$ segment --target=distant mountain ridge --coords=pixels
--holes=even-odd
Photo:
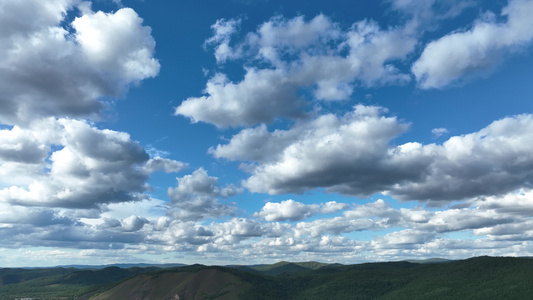
[[[429,258],[431,259],[427,259],[417,260],[413,259],[405,260],[405,261],[413,263],[418,263],[422,264],[429,263],[444,263],[454,261],[454,260],[445,259],[439,258]]]
[[[119,264],[95,265],[61,265],[50,267],[24,267],[20,269],[37,269],[60,268],[64,268],[87,269],[102,269],[110,267],[129,268],[136,267],[143,268],[152,267],[163,268],[167,268],[187,266],[187,264],[174,263],[160,264],[139,263],[135,264],[131,263],[130,264],[126,263]]]

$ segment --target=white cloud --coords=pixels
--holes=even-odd
[[[260,160],[251,177],[242,184],[253,192],[266,192],[274,194],[289,192],[299,192],[317,187],[325,187],[332,191],[355,194],[370,194],[383,189],[398,178],[406,179],[419,176],[418,169],[425,167],[427,160],[413,157],[409,152],[398,150],[394,156],[389,153],[389,143],[391,139],[407,129],[407,125],[399,122],[393,117],[382,117],[379,112],[380,108],[359,106],[352,112],[340,118],[330,114],[321,116],[309,122],[296,125],[295,130],[299,135],[279,132],[264,141],[278,145],[278,137],[295,136],[294,140],[278,152],[269,152],[266,160]],[[262,148],[272,150],[272,147],[265,146]],[[282,138],[281,145],[286,144]],[[224,149],[223,145],[216,149]]]
[[[408,215],[413,211],[411,210],[401,211],[394,209],[387,204],[384,200],[380,199],[372,203],[361,205],[357,205],[353,210],[345,211],[342,216],[348,219],[359,219],[363,218],[368,219],[372,219],[381,226],[385,226],[396,225],[400,224],[404,218],[409,218]]]
[[[244,80],[239,83],[230,82],[224,74],[217,74],[207,82],[206,91],[208,95],[196,98],[189,98],[182,102],[175,110],[175,114],[190,117],[193,122],[202,121],[212,123],[219,127],[250,125],[260,122],[268,122],[280,115],[292,117],[304,116],[299,110],[302,101],[295,94],[298,88],[285,73],[287,71],[279,69],[275,70],[248,68]]]
[[[267,233],[266,226],[252,219],[240,218],[238,219],[234,218],[224,223],[214,225],[213,227],[219,231],[218,235],[221,235],[224,240],[227,241],[229,237],[223,237],[226,236],[236,237],[239,239],[253,237],[257,237]]]
[[[227,20],[223,19],[219,19],[211,27],[213,31],[214,35],[210,38],[205,41],[204,46],[211,45],[216,45],[214,54],[216,59],[218,63],[224,63],[226,60],[235,58],[240,56],[240,52],[239,49],[232,49],[229,45],[232,36],[236,31],[241,22],[241,19],[233,19]]]
[[[121,96],[130,85],[149,77],[154,77],[159,71],[159,63],[153,57],[155,43],[150,33],[150,28],[142,25],[142,21],[132,9],[124,8],[113,13],[91,12],[85,2],[63,0],[45,1],[23,0],[3,4],[3,8],[0,14],[0,26],[4,29],[0,35],[0,65],[3,70],[0,74],[0,122],[7,124],[24,124],[34,120],[38,117],[62,117],[71,116],[96,117],[107,105],[99,99],[105,96]],[[74,20],[69,26],[62,27],[65,17],[79,4],[82,15]],[[68,31],[71,24],[73,32]]]
[[[258,31],[249,33],[242,42],[229,50],[230,34],[234,32],[234,24],[221,19],[214,25],[215,35],[206,42],[218,44],[214,54],[220,62],[230,58],[244,60],[245,76],[240,82],[231,82],[225,74],[219,72],[207,82],[204,96],[187,98],[175,109],[175,114],[188,117],[194,122],[208,122],[220,127],[235,127],[273,121],[277,118],[282,117],[297,119],[305,115],[302,111],[308,108],[307,100],[344,100],[349,98],[357,81],[367,86],[379,86],[385,84],[401,84],[410,81],[410,76],[400,72],[393,62],[400,60],[414,50],[416,42],[409,29],[403,28],[390,28],[384,31],[373,21],[361,21],[354,24],[346,31],[341,30],[339,26],[324,15],[319,15],[307,22],[302,15],[291,19],[275,17],[259,26]],[[261,62],[267,66],[263,68],[251,67],[247,62]],[[308,90],[313,99],[303,99],[301,90]]]
[[[177,179],[178,183],[177,187],[168,189],[168,195],[171,199],[169,213],[173,218],[184,221],[195,221],[208,218],[215,218],[233,214],[236,208],[231,205],[220,203],[218,197],[226,198],[242,192],[242,189],[231,185],[222,188],[217,185],[218,178],[209,176],[205,170],[201,168],[191,174]]]
[[[310,205],[306,205],[289,199],[281,202],[282,203],[274,203],[270,202],[266,203],[259,213],[255,213],[254,216],[263,218],[267,221],[278,221],[289,220],[293,221],[305,219],[311,216],[315,212],[319,210],[319,205],[315,204]]]
[[[420,87],[424,89],[435,88],[442,88],[451,84],[459,83],[469,78],[482,76],[496,66],[506,54],[522,47],[529,45],[533,36],[533,21],[530,16],[533,12],[533,2],[528,0],[510,0],[507,6],[502,9],[501,16],[506,18],[506,22],[498,22],[493,14],[486,13],[476,21],[471,29],[462,31],[456,31],[428,44],[420,57],[412,66],[412,71]]]
[[[142,25],[142,20],[132,8],[123,8],[113,13],[98,12],[91,14],[86,14],[77,18],[71,23],[76,32],[76,39],[80,44],[92,66],[96,66],[99,71],[104,74],[104,79],[119,83],[119,88],[123,87],[124,83],[134,83],[145,78],[154,77],[159,71],[159,62],[152,57],[155,49],[155,42],[151,35],[151,28]]]
[[[395,147],[390,141],[409,127],[393,117],[381,116],[380,108],[359,106],[351,113],[338,117],[330,114],[320,116],[313,120],[299,123],[289,130],[277,130],[269,133],[264,126],[244,130],[237,134],[225,145],[219,145],[209,151],[216,157],[234,160],[238,159],[251,162],[246,169],[252,174],[242,185],[253,192],[266,192],[271,194],[296,193],[315,188],[324,188],[328,191],[351,195],[369,195],[375,193],[385,192],[403,200],[460,200],[474,197],[501,194],[521,188],[530,188],[532,173],[529,167],[533,162],[533,157],[527,146],[533,142],[533,117],[529,115],[520,115],[496,121],[478,132],[450,138],[441,145],[431,144],[407,143]]]
[[[308,235],[312,237],[318,237],[328,233],[334,235],[338,235],[342,233],[348,233],[356,231],[370,230],[374,228],[375,224],[371,219],[351,219],[343,217],[335,217],[333,218],[320,219],[309,222],[303,222],[297,223],[294,232],[296,237],[304,236]]]
[[[145,224],[149,222],[147,219],[137,216],[133,215],[123,220],[122,221],[122,226],[125,231],[131,232],[140,230]]]
[[[480,209],[487,210],[493,210],[499,214],[517,215],[527,217],[533,215],[533,201],[530,200],[533,199],[533,191],[529,189],[523,189],[516,192],[509,193],[502,196],[495,196],[485,197],[481,199],[476,201],[475,204],[479,206]]]
[[[147,181],[151,172],[155,171],[154,159],[150,159],[144,149],[126,133],[96,128],[87,122],[68,119],[48,119],[32,123],[29,128],[23,129],[16,126],[9,130],[0,131],[0,140],[5,140],[5,151],[0,151],[0,164],[11,172],[17,169],[23,171],[13,178],[3,175],[0,179],[0,193],[2,201],[27,206],[94,208],[101,204],[137,200],[147,197],[143,194],[149,187]],[[159,168],[167,168],[167,171],[178,171],[185,165],[180,162],[155,158],[159,163]],[[24,146],[24,150],[14,157],[9,150]]]
[[[311,46],[320,52],[323,43],[336,40],[341,36],[341,32],[337,24],[335,24],[326,16],[320,14],[308,22],[305,21],[303,16],[299,16],[288,20],[280,16],[275,17],[268,21],[260,25],[256,33],[250,33],[247,37],[249,43],[258,48],[258,56],[274,65],[280,66],[283,65],[280,55],[286,51],[290,53],[297,53],[306,49]]]
[[[522,193],[511,193],[502,197],[488,200],[489,205],[500,203],[498,207],[483,206],[485,200],[480,199],[470,202],[472,206],[468,208],[439,211],[424,209],[420,207],[396,209],[383,200],[355,206],[338,217],[299,222],[295,224],[274,222],[252,218],[235,218],[222,222],[207,224],[153,216],[149,220],[136,214],[113,217],[100,217],[98,225],[90,225],[61,216],[64,212],[0,204],[0,233],[7,239],[3,247],[38,246],[65,247],[84,249],[111,249],[117,252],[127,248],[130,253],[165,253],[177,251],[189,258],[198,259],[193,254],[200,250],[206,254],[220,252],[230,263],[235,256],[244,256],[249,261],[279,260],[283,259],[356,262],[436,257],[451,258],[462,258],[474,255],[508,255],[512,253],[530,253],[532,249],[533,228],[528,214],[518,214],[512,210],[515,198],[521,201],[532,192],[525,189]],[[26,218],[14,218],[8,211],[19,213]],[[451,233],[459,233],[455,238],[447,237]],[[320,209],[325,210],[327,205],[323,204]]]
[[[58,211],[52,209],[42,208],[36,208],[12,205],[6,203],[0,202],[0,224],[15,224],[19,225],[26,224],[39,227],[54,225],[59,225],[70,226],[75,224],[76,220],[72,218],[62,216]]]
[[[144,168],[148,173],[152,173],[157,171],[162,170],[167,173],[175,173],[180,171],[187,167],[187,164],[177,161],[170,159],[160,157],[156,155],[156,157],[151,158],[145,163]]]
[[[449,133],[449,131],[445,128],[435,128],[431,131],[433,135],[433,136],[437,138]]]
[[[437,232],[446,232],[476,229],[490,227],[497,225],[510,223],[515,220],[506,215],[501,215],[492,211],[483,211],[483,210],[467,208],[468,209],[449,209],[444,211],[436,212],[429,220],[429,221],[419,227],[428,231]]]
[[[531,179],[533,175],[530,167],[533,163],[533,156],[528,145],[533,143],[533,115],[520,115],[512,117],[508,117],[494,122],[480,131],[465,135],[450,137],[442,146],[430,145],[423,146],[420,150],[424,150],[432,153],[432,164],[425,171],[421,181],[406,181],[396,184],[390,188],[390,193],[403,199],[457,200],[480,196],[501,195],[522,188],[531,188]]]
[[[220,144],[215,147],[211,147],[208,152],[217,158],[225,158],[230,160],[261,161],[271,159],[276,153],[280,153],[286,147],[299,135],[302,133],[299,127],[289,131],[277,130],[269,133],[266,125],[262,124],[256,127],[244,129],[232,137],[229,143],[225,145]]]
[[[308,205],[289,199],[279,203],[267,202],[260,212],[254,213],[254,217],[258,217],[263,218],[267,221],[283,221],[285,220],[296,221],[305,219],[319,213],[334,213],[347,208],[347,204],[337,202],[333,201],[321,204],[312,204]]]
[[[377,249],[392,249],[396,250],[417,248],[426,243],[434,239],[434,234],[432,233],[410,229],[406,229],[404,230],[398,231],[391,233],[385,235],[376,239],[371,242],[371,246]]]

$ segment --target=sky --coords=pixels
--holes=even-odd
[[[79,264],[96,265],[120,263],[251,264],[296,261],[351,263],[435,258],[460,259],[476,256],[533,256],[533,0],[422,0],[329,0],[185,0],[165,1],[131,0],[0,0],[0,268]]]

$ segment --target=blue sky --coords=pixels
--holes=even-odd
[[[433,1],[394,0],[374,1],[299,1],[243,0],[160,1],[0,0],[0,238],[0,267],[74,264],[151,263],[256,264],[283,260],[352,263],[438,257],[456,259],[480,255],[533,256],[533,131],[532,78],[533,1]]]

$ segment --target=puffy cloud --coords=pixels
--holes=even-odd
[[[171,251],[179,251],[188,257],[193,257],[199,251],[205,254],[216,252],[225,253],[229,262],[236,256],[245,256],[249,260],[263,261],[267,259],[277,260],[290,258],[305,260],[360,262],[371,260],[396,260],[410,258],[427,258],[431,257],[460,258],[486,254],[497,255],[508,255],[514,253],[531,253],[532,247],[533,228],[529,215],[516,213],[512,209],[516,202],[524,201],[531,191],[525,190],[520,193],[513,193],[500,197],[493,197],[487,200],[479,199],[469,202],[471,207],[438,211],[421,207],[394,209],[391,204],[381,200],[356,206],[337,217],[300,222],[295,224],[274,222],[252,218],[233,218],[226,221],[200,224],[194,221],[184,221],[165,217],[146,219],[137,215],[122,217],[101,217],[97,225],[90,225],[65,216],[67,211],[59,211],[4,205],[0,211],[0,234],[8,238],[3,247],[38,246],[55,246],[85,249],[110,249],[117,251],[127,248],[130,253],[167,253]],[[9,211],[29,217],[20,219],[14,218]],[[323,204],[320,208],[325,209],[329,205]],[[68,229],[64,224],[72,224]],[[450,232],[454,238],[449,237]]]
[[[431,164],[420,181],[406,181],[396,184],[390,188],[390,193],[403,199],[457,200],[480,196],[501,195],[522,188],[531,188],[533,156],[527,145],[533,142],[533,115],[519,115],[512,117],[508,117],[494,122],[488,126],[477,132],[465,135],[450,137],[442,146],[428,145],[421,147],[420,150],[431,150],[433,159]]]
[[[369,230],[373,228],[375,224],[372,220],[368,219],[351,219],[343,217],[333,217],[335,218],[324,219],[320,219],[309,222],[303,222],[297,223],[294,231],[296,237],[308,235],[312,237],[316,237],[321,236],[327,233],[338,235],[342,233],[348,233],[356,231]]]
[[[241,22],[241,19],[233,19],[227,20],[223,19],[219,19],[211,27],[214,33],[212,37],[205,41],[204,46],[211,45],[216,45],[215,51],[214,55],[218,63],[224,63],[228,59],[236,58],[240,55],[240,51],[236,51],[229,46],[230,41],[232,36],[236,31]]]
[[[177,187],[168,189],[168,195],[171,199],[171,206],[168,213],[174,218],[185,221],[206,219],[204,218],[214,218],[234,214],[235,207],[229,205],[220,203],[218,197],[226,198],[242,192],[242,189],[231,185],[223,188],[217,186],[218,177],[208,176],[205,170],[201,168],[191,174],[177,179],[178,183]]]
[[[392,62],[401,59],[414,50],[416,42],[409,29],[403,28],[392,28],[382,31],[374,21],[360,21],[345,31],[323,14],[308,21],[301,16],[290,19],[275,17],[259,26],[258,30],[247,35],[243,42],[230,49],[230,34],[234,32],[235,21],[220,20],[214,25],[215,35],[207,40],[207,44],[216,44],[215,55],[220,62],[230,58],[253,62],[259,61],[268,67],[263,68],[251,67],[245,63],[245,76],[240,82],[231,82],[225,74],[219,73],[208,80],[204,96],[187,98],[175,109],[175,114],[188,117],[194,122],[201,121],[211,123],[219,127],[234,127],[272,121],[277,117],[299,118],[305,115],[302,111],[308,108],[308,104],[302,95],[301,90],[308,90],[315,100],[338,100],[349,99],[356,81],[368,86],[387,84],[401,84],[410,80],[409,74],[402,74]]]
[[[293,221],[305,219],[311,216],[315,212],[319,210],[320,206],[316,204],[308,205],[288,199],[279,203],[274,203],[270,202],[266,203],[259,213],[255,213],[254,216],[263,218],[267,221],[278,221],[289,220]]]
[[[403,148],[398,148],[393,156],[389,146],[390,140],[407,129],[407,125],[399,122],[393,117],[380,117],[380,107],[366,107],[359,105],[353,111],[340,118],[330,114],[321,116],[312,121],[295,126],[295,131],[300,133],[292,142],[278,152],[269,153],[269,157],[261,161],[253,171],[253,175],[242,184],[253,192],[266,192],[274,194],[289,192],[298,192],[317,187],[326,187],[330,191],[336,191],[348,194],[370,194],[384,189],[387,185],[395,183],[398,178],[405,180],[420,176],[420,170],[426,167],[427,159],[416,158]],[[264,140],[278,145],[276,137],[295,136],[291,133],[279,134]],[[272,147],[265,146],[262,148],[272,150]],[[224,149],[223,145],[216,149]]]
[[[129,217],[121,221],[122,225],[122,226],[125,231],[131,232],[140,230],[143,226],[149,222],[148,220],[142,217],[132,215],[132,216]]]
[[[327,214],[334,213],[340,211],[349,207],[349,205],[345,203],[341,203],[334,201],[330,201],[323,204],[321,204],[321,212]]]
[[[4,3],[0,12],[0,25],[3,29],[0,35],[0,92],[0,122],[8,124],[24,124],[38,117],[52,116],[56,117],[75,116],[96,117],[106,105],[99,98],[106,96],[120,96],[130,84],[138,82],[142,79],[155,76],[159,71],[159,63],[153,57],[155,43],[150,33],[150,28],[142,25],[142,20],[132,9],[124,8],[112,13],[92,12],[85,2],[62,0],[44,1],[26,0]],[[67,17],[79,5],[81,15],[70,24],[63,24]]]
[[[450,138],[441,145],[431,144],[408,143],[397,146],[391,145],[391,140],[407,129],[408,125],[400,122],[396,118],[381,116],[381,108],[358,105],[352,112],[340,117],[329,114],[320,116],[313,120],[299,123],[290,129],[268,132],[264,126],[244,130],[237,134],[225,145],[219,145],[209,151],[216,157],[223,157],[232,160],[238,159],[252,162],[246,169],[253,174],[242,184],[253,192],[266,192],[271,194],[296,193],[310,189],[323,187],[328,191],[351,195],[367,195],[384,192],[404,200],[460,200],[480,196],[487,196],[506,193],[521,188],[530,188],[532,174],[530,166],[533,161],[528,145],[533,142],[533,117],[529,115],[519,115],[496,121],[478,132]]]
[[[449,131],[445,128],[435,128],[431,131],[433,135],[433,136],[437,138],[441,136],[449,133]]]
[[[371,243],[372,247],[379,249],[408,249],[417,247],[420,245],[430,241],[434,238],[434,234],[429,232],[420,231],[411,229],[407,229],[387,234],[372,241]]]
[[[98,12],[90,14],[85,14],[77,18],[71,23],[76,32],[76,39],[84,51],[92,66],[96,66],[98,71],[104,74],[106,80],[111,80],[118,85],[116,89],[124,88],[125,84],[137,82],[142,79],[155,76],[159,71],[159,62],[152,57],[155,49],[155,42],[151,35],[151,28],[142,25],[142,20],[132,8],[123,8],[113,13]]]
[[[420,227],[428,231],[439,232],[446,232],[476,229],[490,227],[501,224],[507,224],[512,222],[515,220],[507,216],[498,214],[492,211],[485,211],[476,209],[472,209],[453,209],[437,212],[430,218],[428,222]]]
[[[318,204],[307,205],[290,199],[279,203],[267,202],[260,212],[254,214],[254,217],[259,217],[263,218],[267,221],[282,221],[286,220],[295,221],[306,219],[317,213],[333,213],[347,208],[349,205],[342,203],[338,203],[333,201],[318,205]]]
[[[244,129],[237,134],[233,136],[229,143],[225,145],[219,145],[215,148],[211,147],[208,152],[217,158],[225,158],[231,160],[262,161],[270,158],[277,153],[281,153],[284,148],[291,144],[296,137],[301,134],[300,126],[289,131],[277,130],[269,133],[266,125],[262,124],[254,128],[250,128]]]
[[[187,164],[177,161],[166,158],[161,157],[157,156],[152,158],[151,158],[145,163],[144,168],[148,173],[152,173],[157,171],[162,170],[167,173],[173,173],[178,172],[187,167]]]
[[[482,76],[495,67],[503,55],[530,44],[533,34],[533,20],[529,17],[533,12],[533,2],[526,0],[510,0],[507,6],[502,9],[501,16],[505,18],[506,22],[498,22],[496,16],[490,13],[485,14],[475,22],[472,28],[468,30],[454,32],[428,44],[420,57],[412,66],[412,71],[420,87],[424,89],[435,88],[440,88],[462,81],[466,78]]]
[[[187,243],[184,249],[193,250],[195,246],[205,244],[212,240],[213,232],[200,225],[198,225],[191,221],[184,222],[178,221],[169,221],[169,223],[164,231],[160,232],[155,232],[154,234],[147,237],[148,241],[157,242],[162,242],[168,245],[173,245],[181,243]]]
[[[61,225],[68,226],[76,224],[76,220],[75,219],[63,216],[57,211],[50,209],[37,208],[18,206],[0,202],[0,224],[14,224],[21,225],[25,224],[39,227],[55,225]]]
[[[219,231],[218,235],[221,235],[227,242],[228,238],[224,236],[236,237],[240,239],[244,238],[253,237],[257,237],[267,233],[267,229],[266,226],[256,221],[251,219],[241,218],[238,219],[234,218],[227,222],[222,223],[214,226]]]
[[[473,233],[477,235],[487,235],[490,239],[498,241],[504,240],[517,241],[524,241],[533,240],[533,222],[530,220],[526,220],[521,222],[516,222],[504,224],[499,224],[495,226],[490,227],[486,227],[474,230]]]
[[[337,39],[341,36],[341,32],[337,25],[325,16],[320,14],[308,22],[305,21],[303,16],[298,16],[292,19],[287,20],[280,16],[275,17],[261,25],[256,33],[250,33],[247,37],[248,41],[254,46],[258,47],[258,55],[263,59],[275,65],[282,65],[279,55],[285,51],[291,52],[306,50],[309,46],[314,46],[320,49],[322,43]]]
[[[298,88],[285,74],[285,70],[277,70],[248,68],[244,80],[237,84],[230,82],[224,74],[218,74],[209,80],[205,90],[208,95],[196,98],[189,98],[182,102],[175,110],[175,114],[190,117],[193,122],[202,121],[212,123],[219,127],[250,125],[260,122],[270,121],[280,115],[294,117],[303,116],[299,109],[302,105],[302,101],[295,95]]]
[[[0,160],[5,162],[30,163],[41,163],[46,157],[49,149],[39,141],[39,137],[32,135],[27,135],[28,132],[18,127],[14,127],[10,130],[5,129],[0,131]]]
[[[527,217],[532,215],[533,211],[533,191],[528,189],[526,190],[523,189],[519,191],[514,193],[509,193],[502,196],[495,196],[485,197],[474,202],[474,204],[478,205],[480,209],[487,210],[494,210],[496,213],[504,215],[506,214],[511,215],[515,215]]]
[[[342,216],[348,219],[359,219],[363,218],[368,219],[372,219],[381,226],[397,225],[401,223],[404,218],[409,218],[408,216],[413,210],[399,211],[390,207],[383,199],[379,199],[372,203],[361,205],[355,206],[353,210],[345,211]]]
[[[9,130],[0,131],[0,139],[6,141],[4,151],[0,151],[0,165],[5,166],[10,173],[18,169],[24,171],[13,179],[9,176],[1,176],[0,181],[0,199],[4,202],[30,206],[86,208],[96,207],[102,204],[138,200],[144,197],[143,194],[149,187],[146,182],[149,178],[150,173],[154,171],[154,159],[150,159],[142,147],[125,133],[105,129],[101,130],[84,121],[65,119],[48,119],[32,123],[29,128],[23,129],[16,126]],[[155,158],[163,168],[167,167],[169,171],[178,171],[184,164],[180,162]],[[23,146],[24,150],[16,156],[11,155],[11,150]]]

